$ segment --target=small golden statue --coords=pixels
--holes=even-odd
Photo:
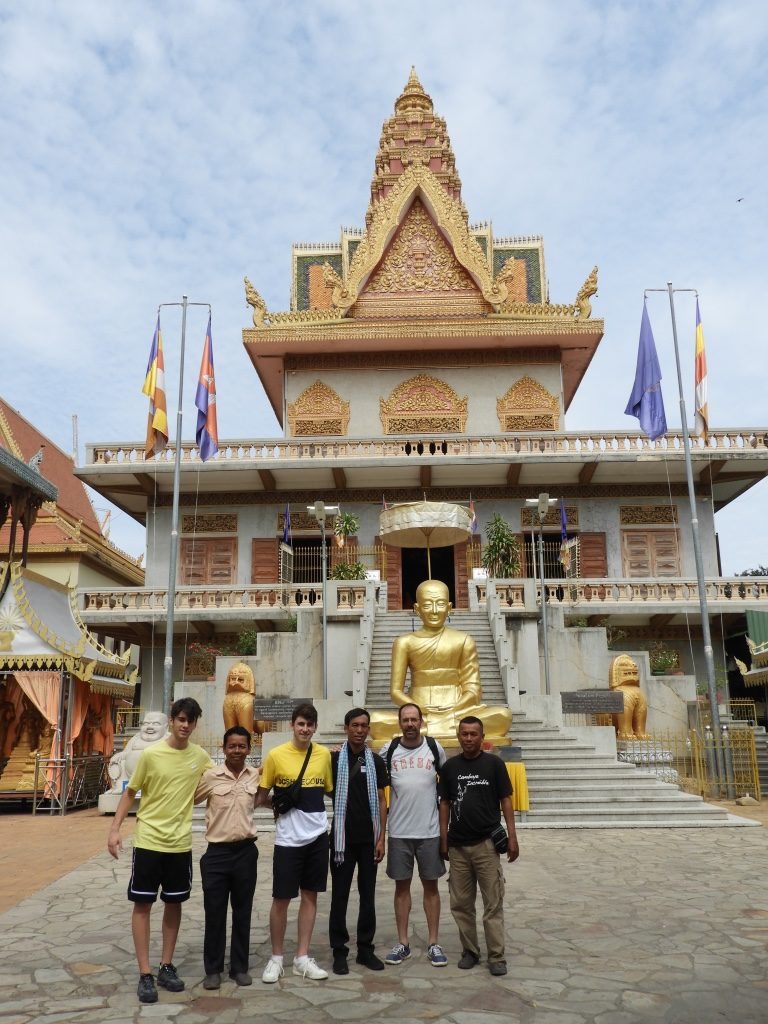
[[[577,294],[575,304],[578,310],[578,315],[580,319],[586,319],[591,316],[592,308],[589,298],[597,294],[598,283],[597,278],[599,267],[595,266],[587,278]]]
[[[439,580],[425,580],[417,589],[414,610],[421,618],[422,628],[395,639],[392,650],[390,693],[392,701],[398,708],[412,701],[421,707],[428,734],[455,739],[457,724],[465,715],[474,715],[484,722],[486,739],[500,739],[506,736],[512,719],[511,711],[505,707],[491,707],[481,703],[482,694],[476,645],[472,637],[465,633],[445,626],[446,619],[452,609],[447,586]],[[398,714],[391,712],[372,712],[370,735],[375,741],[389,739],[399,733]],[[407,671],[410,670],[410,690],[406,694],[405,685]]]
[[[226,682],[226,692],[223,704],[223,717],[225,730],[237,725],[241,726],[258,735],[262,735],[266,728],[266,724],[261,721],[254,721],[254,708],[255,682],[253,673],[250,667],[244,662],[237,662],[229,671]]]
[[[627,655],[620,655],[613,659],[610,670],[609,681],[610,688],[623,693],[624,707],[623,713],[611,715],[617,734],[617,738],[621,740],[649,739],[646,731],[647,701],[640,689],[639,680],[639,670],[635,661]]]

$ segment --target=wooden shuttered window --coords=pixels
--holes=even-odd
[[[680,577],[680,562],[677,530],[628,530],[621,531],[623,573],[626,578]]]
[[[383,561],[384,577],[387,583],[387,610],[401,610],[402,606],[402,549],[389,545],[382,544],[380,538],[376,538],[376,546],[384,549]]]
[[[180,545],[180,584],[185,586],[228,585],[236,583],[237,548],[237,538],[183,538]]]
[[[608,574],[606,546],[606,536],[604,532],[580,532],[578,536],[580,555],[581,576],[588,579],[601,578],[607,578]]]
[[[269,538],[253,538],[252,543],[251,584],[277,584],[279,575],[279,547],[280,541],[274,537]]]

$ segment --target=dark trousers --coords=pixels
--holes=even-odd
[[[226,942],[227,904],[232,903],[232,928],[230,958],[230,974],[247,973],[249,965],[249,945],[252,905],[257,876],[258,851],[254,842],[246,840],[232,843],[210,843],[200,862],[205,914],[204,945],[204,966],[206,974],[223,973]]]
[[[346,916],[353,875],[357,866],[357,882],[359,897],[359,910],[357,924],[357,952],[373,952],[376,926],[375,889],[378,865],[374,862],[374,843],[349,843],[345,849],[344,861],[337,865],[334,860],[334,852],[331,847],[330,866],[332,893],[329,920],[329,942],[335,954],[348,955],[349,934],[346,923]]]

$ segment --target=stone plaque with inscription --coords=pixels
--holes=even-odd
[[[608,689],[588,689],[584,690],[560,693],[563,714],[621,714],[624,708],[624,697],[623,693]]]
[[[265,699],[259,698],[254,699],[254,719],[265,721],[290,721],[294,707],[304,703],[313,703],[310,698],[298,698],[277,696]]]

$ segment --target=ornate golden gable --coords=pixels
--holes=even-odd
[[[507,296],[506,285],[502,282],[494,282],[489,271],[486,258],[478,242],[469,232],[466,212],[460,200],[449,195],[432,172],[425,166],[418,164],[409,167],[400,175],[390,191],[373,209],[370,224],[355,251],[346,281],[333,290],[332,305],[342,315],[347,314],[376,269],[392,239],[416,200],[420,199],[427,213],[445,239],[456,260],[464,269],[480,291],[486,302],[498,313]]]
[[[415,432],[432,433],[461,433],[465,431],[467,415],[468,397],[460,398],[453,388],[445,382],[431,376],[420,374],[402,383],[395,388],[388,399],[380,399],[380,415],[384,435]]]
[[[347,435],[350,405],[340,397],[336,391],[318,379],[299,395],[295,402],[288,404],[287,410],[290,436],[314,436]]]
[[[516,382],[496,403],[497,413],[501,430],[505,432],[516,431],[549,430],[555,431],[559,423],[559,400],[538,382],[526,375]]]

